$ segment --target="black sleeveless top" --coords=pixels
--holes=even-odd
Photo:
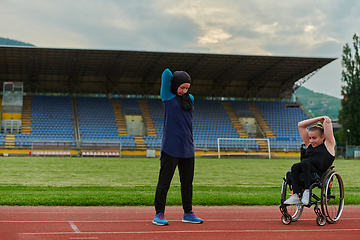
[[[332,164],[335,159],[335,157],[330,154],[326,148],[326,147],[323,143],[318,146],[314,148],[311,144],[310,144],[306,150],[305,154],[304,159],[309,159],[311,164],[322,173],[326,172],[326,171]]]

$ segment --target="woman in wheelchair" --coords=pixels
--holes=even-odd
[[[307,148],[304,155],[299,163],[294,164],[291,169],[293,179],[292,183],[293,191],[293,195],[283,203],[287,205],[300,204],[300,200],[299,196],[301,192],[299,181],[299,174],[303,172],[304,190],[302,198],[302,203],[305,205],[309,205],[310,201],[310,196],[309,192],[311,179],[309,174],[316,172],[320,177],[331,166],[335,158],[335,139],[333,135],[333,129],[331,119],[326,116],[314,118],[305,120],[298,123],[299,132],[304,143]],[[323,122],[312,126],[307,131],[307,127],[318,122]]]

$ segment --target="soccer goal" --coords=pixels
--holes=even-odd
[[[227,156],[234,155],[264,155],[269,157],[269,159],[271,158],[270,143],[268,138],[217,138],[218,157],[220,160],[221,156],[221,150],[226,151],[235,151],[240,153],[230,153],[226,154]]]

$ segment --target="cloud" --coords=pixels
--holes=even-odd
[[[231,35],[225,32],[224,31],[223,29],[213,28],[211,29],[209,29],[205,35],[201,37],[199,37],[199,41],[198,41],[200,45],[205,45],[209,44],[218,43],[219,41],[227,39],[231,37]]]

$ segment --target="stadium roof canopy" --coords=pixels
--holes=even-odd
[[[187,71],[193,80],[190,92],[197,97],[230,97],[253,98],[289,98],[294,90],[295,82],[300,81],[305,81],[323,66],[335,60],[334,58],[277,57],[269,56],[230,55],[218,54],[159,52],[103,50],[73,49],[64,49],[29,47],[0,46],[0,80],[5,81],[24,82],[24,91],[34,93],[38,92],[51,93],[102,93],[148,95],[158,95],[160,87],[160,78],[164,69],[168,68],[172,71],[181,70]]]

